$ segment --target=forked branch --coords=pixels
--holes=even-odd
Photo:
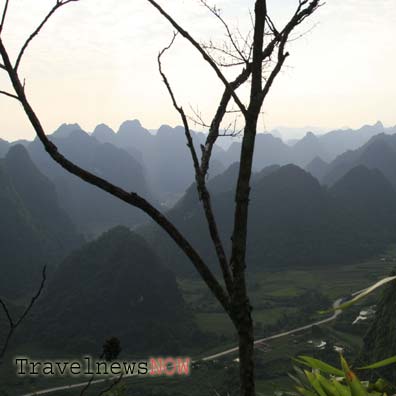
[[[0,352],[0,363],[1,365],[1,360],[4,356],[6,352],[12,337],[19,326],[25,319],[40,296],[44,288],[46,280],[46,266],[44,266],[42,272],[42,279],[39,287],[36,293],[32,298],[29,304],[25,309],[22,314],[17,321],[14,321],[7,305],[0,297],[0,304],[7,318],[8,324],[9,326],[9,330],[6,337],[5,342]]]
[[[178,105],[174,94],[168,79],[165,74],[162,67],[161,59],[165,52],[170,49],[174,42],[177,34],[175,33],[169,45],[162,50],[158,56],[158,65],[160,74],[171,98],[172,104],[181,117],[187,141],[187,145],[190,151],[193,163],[195,174],[196,186],[200,201],[202,202],[210,234],[220,266],[228,293],[231,295],[233,288],[233,281],[228,261],[225,252],[223,244],[221,240],[211,202],[211,197],[206,185],[205,177],[202,172],[197,154],[195,149],[193,140],[187,117],[182,107]]]
[[[200,0],[201,4],[213,14],[220,22],[223,26],[226,32],[226,34],[232,46],[236,52],[239,56],[239,60],[246,62],[244,63],[248,63],[249,59],[242,51],[239,46],[237,40],[232,33],[230,28],[228,24],[221,15],[221,11],[215,6],[210,6],[208,2],[205,0]]]
[[[144,212],[169,235],[190,260],[208,287],[216,297],[226,311],[229,312],[230,308],[229,297],[221,285],[200,256],[190,243],[170,221],[164,215],[145,199],[135,192],[128,192],[104,179],[78,166],[63,156],[59,151],[55,144],[50,141],[47,137],[40,121],[30,104],[26,96],[24,88],[16,70],[12,66],[8,53],[0,37],[0,53],[17,97],[18,97],[29,120],[35,131],[37,136],[52,159],[69,172],[90,184],[114,196],[130,205],[138,208]]]
[[[152,0],[146,0],[155,7],[164,18],[168,20],[168,21],[180,35],[190,42],[191,45],[201,54],[205,61],[209,64],[216,74],[220,80],[226,87],[230,88],[230,84],[216,63],[208,54],[198,42],[169,15],[156,1]],[[234,90],[231,90],[233,99],[243,113],[246,113],[246,109],[244,105],[239,98]]]

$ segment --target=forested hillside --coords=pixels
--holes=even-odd
[[[51,272],[68,253],[82,243],[82,238],[77,233],[75,228],[66,214],[60,207],[55,189],[51,182],[38,170],[31,160],[26,150],[23,146],[18,145],[11,148],[6,157],[0,161],[0,242],[1,260],[0,295],[11,297],[26,297],[37,287],[41,278],[41,269],[46,264]]]

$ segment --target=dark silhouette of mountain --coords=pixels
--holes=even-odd
[[[374,126],[367,125],[357,130],[348,129],[344,130],[335,130],[322,135],[318,135],[308,132],[302,139],[290,141],[287,145],[279,138],[267,133],[258,133],[256,140],[256,148],[254,160],[254,168],[259,169],[274,164],[283,165],[292,163],[305,168],[315,157],[319,157],[326,161],[332,161],[339,155],[348,150],[354,150],[360,147],[376,135],[383,133],[391,134],[396,132],[396,128],[385,128],[381,122],[377,122]],[[241,142],[235,142],[219,157],[226,166],[239,160]]]
[[[38,286],[41,275],[41,270],[44,265],[54,268],[72,249],[80,245],[82,241],[67,215],[59,206],[54,186],[45,176],[41,174],[31,160],[25,148],[19,144],[11,148],[5,158],[0,163],[0,209],[1,213],[0,234],[0,249],[2,257],[1,261],[0,294],[14,298],[30,293]]]
[[[291,162],[299,166],[304,167],[308,164],[314,159],[318,157],[328,160],[330,157],[322,143],[320,137],[318,137],[311,132],[308,132],[305,137],[298,141],[292,148],[292,155]]]
[[[375,317],[363,341],[363,346],[361,354],[359,358],[361,365],[366,365],[389,358],[396,355],[396,318],[395,314],[396,310],[396,282],[391,282],[385,289],[376,306],[376,312]],[[375,371],[375,374],[387,379],[391,383],[396,382],[396,372],[393,365]],[[396,275],[394,271],[392,275]]]
[[[10,144],[9,142],[0,138],[0,158],[3,158],[9,150]]]
[[[352,151],[348,151],[338,157],[329,165],[327,173],[323,179],[323,183],[329,185],[333,184],[354,167],[359,165],[363,165],[371,169],[379,169],[389,181],[396,187],[396,135],[389,135],[381,134],[374,137],[367,143],[359,149]]]
[[[320,157],[315,157],[306,167],[305,169],[313,176],[318,180],[321,181],[325,175],[328,169],[329,164],[321,159]]]
[[[144,130],[141,126],[139,121],[135,120],[130,122],[124,122],[121,126],[118,134],[115,133],[111,128],[104,124],[98,125],[94,130],[92,134],[97,140],[103,143],[108,143],[112,144],[117,147],[121,148],[125,150],[129,153],[143,165],[145,165],[142,153],[140,150],[145,148],[145,144],[141,147],[137,142],[128,141],[128,136],[131,132],[139,140],[138,136],[140,131],[140,137],[145,136],[148,131]]]
[[[92,134],[92,136],[96,138],[98,140],[103,143],[108,143],[115,144],[116,137],[115,133],[110,127],[105,124],[100,124],[95,127],[95,128]]]
[[[249,239],[247,255],[247,262],[251,269],[279,269],[287,267],[337,265],[362,259],[382,251],[390,241],[395,240],[395,229],[396,197],[393,188],[380,172],[363,169],[354,170],[330,190],[323,188],[315,178],[295,165],[287,165],[282,167],[270,167],[255,175],[252,180],[252,190],[249,213]],[[209,259],[214,268],[218,268],[201,206],[197,199],[183,199],[167,214],[187,236],[202,255]],[[223,242],[229,252],[234,210],[234,192],[222,187],[220,191],[212,195],[212,200]],[[177,251],[167,236],[152,227],[147,227],[141,231],[159,251],[167,251],[165,258],[167,265],[179,272],[193,273],[192,267],[182,254]],[[227,171],[225,179],[234,180],[235,173],[235,166]],[[355,204],[360,198],[362,204]],[[359,196],[365,194],[364,200]],[[221,181],[221,175],[216,178]]]
[[[207,185],[209,191],[212,195],[216,195],[221,193],[235,190],[237,180],[238,176],[239,167],[239,163],[234,163],[226,170],[222,173],[216,176],[212,179],[208,180]],[[197,190],[194,182],[186,191],[183,197],[179,200],[171,211],[173,213],[178,213],[182,214],[184,210],[188,210],[191,206],[196,204],[199,202],[198,197]]]
[[[39,344],[44,351],[52,350],[99,355],[105,339],[114,336],[120,339],[123,352],[133,356],[151,353],[158,355],[173,353],[178,354],[183,352],[202,336],[198,331],[184,303],[174,275],[162,266],[158,258],[142,238],[124,227],[119,226],[107,232],[96,240],[85,245],[65,259],[54,275],[44,295],[35,307],[31,321],[26,325],[29,330],[24,332],[26,337]]]
[[[96,127],[91,136],[98,142],[113,145],[129,153],[143,168],[147,186],[144,190],[150,190],[164,207],[170,207],[180,199],[186,190],[195,180],[190,152],[186,146],[185,130],[181,127],[161,126],[157,131],[151,132],[143,127],[137,119],[123,122],[117,133],[103,123]],[[292,163],[302,167],[307,167],[317,156],[326,161],[330,161],[347,150],[355,150],[375,135],[379,133],[392,133],[391,127],[387,129],[379,122],[373,126],[367,125],[357,130],[338,130],[329,132],[323,135],[315,135],[310,132],[292,145],[285,144],[280,138],[267,133],[261,133],[257,135],[254,159],[254,168],[258,170],[271,165],[284,165]],[[239,161],[241,141],[234,139],[233,143],[225,150],[219,143],[215,145],[209,173],[209,179],[221,173],[233,163]],[[80,144],[74,131],[81,131],[81,127],[77,124],[63,124],[52,134],[52,139],[70,141],[75,140],[77,145]],[[206,136],[202,133],[192,133],[196,150],[199,156],[201,151],[200,145],[205,144]],[[99,223],[92,228],[103,229]],[[126,225],[136,224],[135,219]],[[104,222],[110,226],[117,224]]]
[[[11,144],[11,146],[17,145],[21,145],[25,147],[26,149],[30,143],[31,143],[31,141],[24,139],[18,139],[20,140],[13,141]]]
[[[382,123],[379,121],[373,125],[366,125],[357,130],[348,129],[342,130],[335,130],[327,133],[319,137],[320,142],[326,150],[330,157],[330,159],[334,159],[335,157],[348,150],[354,150],[366,143],[374,136],[385,132],[392,133],[390,128],[388,132],[384,127]]]
[[[278,170],[281,167],[278,165],[271,165],[269,166],[264,168],[260,171],[256,173],[253,173],[252,178],[252,183],[258,183],[261,179]]]
[[[70,174],[53,161],[44,150],[40,142],[37,139],[29,145],[29,151],[33,159],[42,172],[50,178],[56,187],[60,203],[80,230],[88,235],[94,235],[119,224],[133,226],[144,219],[142,213],[136,209],[127,205],[104,192],[90,185]],[[80,129],[74,129],[75,125],[70,126],[62,126],[51,138],[62,153],[72,161],[97,175],[106,179],[128,191],[134,191],[156,203],[150,191],[146,179],[145,171],[140,163],[124,150],[107,143],[101,143],[95,138],[89,135]]]
[[[256,138],[254,159],[253,160],[253,165],[255,169],[261,169],[267,166],[276,164],[283,165],[290,162],[291,155],[291,151],[290,147],[283,143],[281,139],[273,136],[267,133],[259,133]],[[233,163],[239,161],[240,158],[241,142],[234,142],[227,151],[218,154],[218,159],[228,166]]]
[[[147,171],[147,175],[151,188],[162,204],[170,207],[185,191],[194,180],[194,173],[191,155],[186,145],[184,128],[180,127],[173,128],[167,125],[162,125],[154,135],[147,130],[136,120],[123,122],[116,134],[107,127],[102,125],[96,128],[93,134],[99,141],[112,143],[116,146],[124,149],[141,161]],[[224,170],[224,166],[216,159],[217,153],[223,150],[216,146],[214,150],[214,160],[208,175],[212,177]],[[200,145],[205,143],[206,136],[202,133],[191,132],[197,152],[201,152]],[[141,156],[137,158],[136,151],[140,152]]]
[[[342,178],[330,189],[330,193],[337,199],[337,204],[346,221],[354,226],[354,232],[358,240],[364,241],[366,249],[370,250],[374,253],[378,246],[384,247],[394,241],[394,234],[396,231],[396,194],[395,190],[391,184],[378,169],[369,169],[364,166],[357,166],[350,171]]]
[[[366,210],[370,204],[373,209],[377,209],[377,216],[381,210],[394,208],[395,196],[395,191],[390,183],[378,169],[369,169],[365,166],[359,165],[350,171],[331,188],[332,194],[343,201],[347,205],[353,208],[363,206]]]
[[[71,134],[75,132],[76,131],[82,131],[82,129],[78,123],[68,124],[65,123],[61,125],[53,132],[52,137],[63,138],[69,138]]]

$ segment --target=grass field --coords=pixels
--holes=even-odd
[[[314,268],[275,272],[264,272],[252,275],[249,280],[250,295],[254,309],[253,313],[255,321],[262,326],[274,324],[281,316],[295,313],[296,309],[290,306],[290,300],[301,295],[310,290],[315,290],[319,291],[332,302],[342,296],[346,296],[354,292],[365,288],[382,277],[387,276],[396,266],[396,247],[389,250],[382,255],[358,264],[339,267],[335,266],[331,268]],[[233,330],[229,320],[200,279],[179,279],[178,281],[184,297],[187,302],[193,309],[197,323],[203,331],[210,332],[228,337],[232,336]],[[321,307],[325,309],[330,307]]]

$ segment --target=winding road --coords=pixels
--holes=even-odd
[[[256,340],[254,343],[256,347],[257,346],[264,342],[280,338],[304,331],[316,326],[322,325],[330,322],[336,319],[342,312],[340,309],[337,309],[343,301],[343,298],[339,298],[333,303],[334,313],[331,317],[294,329]],[[75,384],[57,387],[50,388],[25,394],[20,396],[36,396],[45,395],[59,391],[70,390],[78,388],[82,388],[88,384],[88,382],[83,382]],[[208,361],[223,357],[227,355],[232,354],[238,351],[238,346],[200,359],[197,361]],[[93,384],[107,383],[109,379],[101,379],[90,382]],[[136,374],[131,374],[123,377],[125,378],[138,376]]]

